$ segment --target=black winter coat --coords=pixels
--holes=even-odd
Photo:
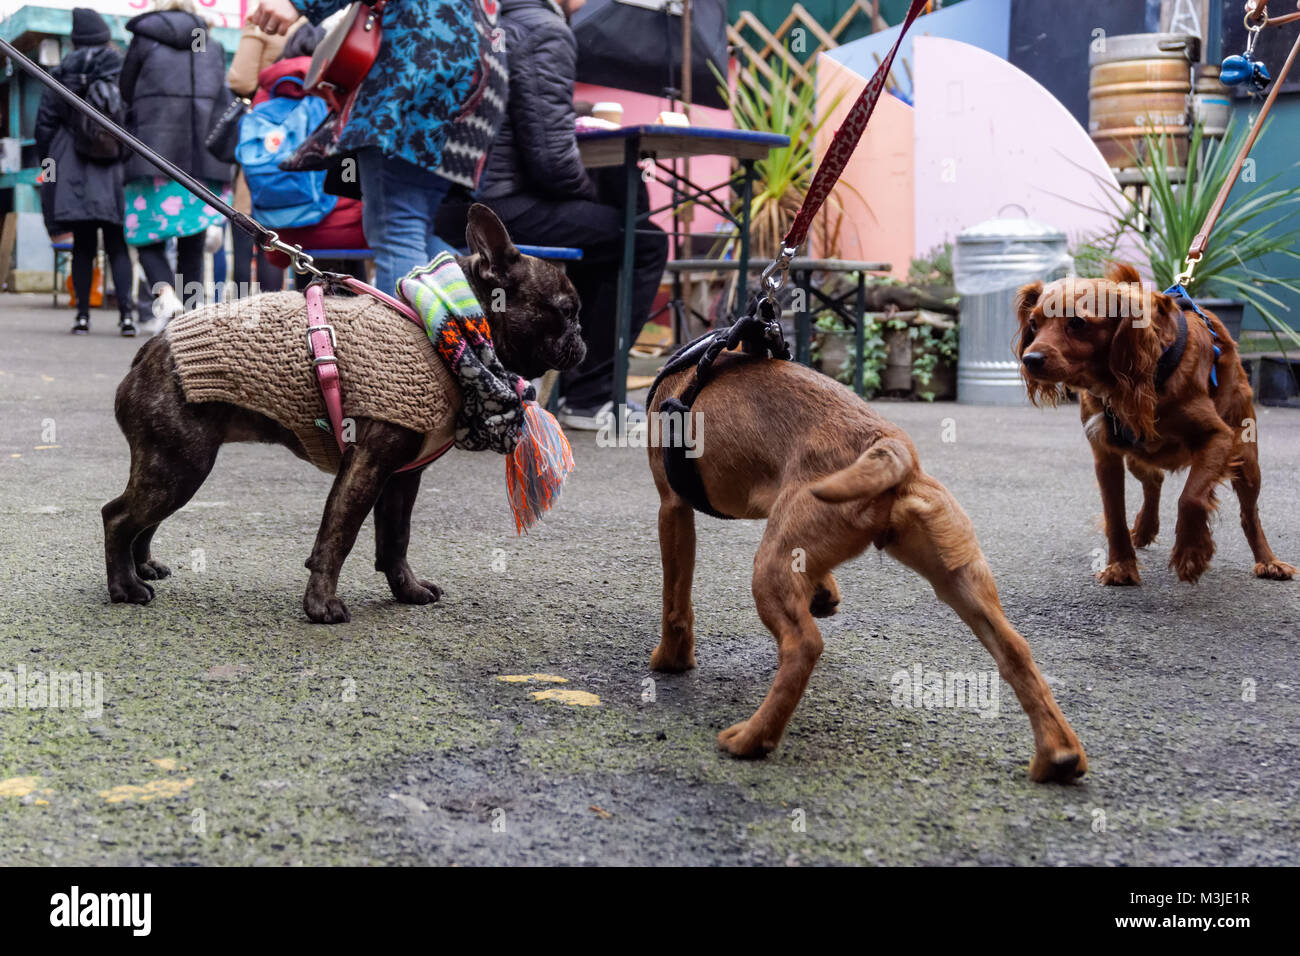
[[[487,200],[523,194],[551,200],[595,199],[595,190],[581,162],[575,134],[574,85],[577,62],[577,43],[566,21],[547,0],[501,0],[501,16],[509,59],[509,87],[507,115],[488,155],[476,195]]]
[[[36,119],[35,140],[44,177],[52,179],[41,184],[41,203],[47,229],[52,235],[67,231],[72,223],[91,220],[121,224],[124,220],[123,161],[103,163],[86,158],[76,152],[69,124],[75,111],[47,89],[41,99]],[[117,48],[107,45],[75,49],[50,73],[81,95],[95,78],[117,82],[124,57]]]
[[[127,128],[151,148],[198,178],[228,182],[232,177],[231,167],[211,156],[204,144],[213,110],[223,110],[231,98],[225,82],[226,68],[224,51],[199,17],[177,10],[140,14],[126,24],[133,36],[122,68],[121,87],[127,110]],[[132,155],[126,162],[126,180],[164,174],[140,155]],[[202,31],[203,50],[195,51],[197,31]]]

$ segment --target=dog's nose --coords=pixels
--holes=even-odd
[[[1045,356],[1039,351],[1024,353],[1021,358],[1022,363],[1029,371],[1033,372],[1040,371],[1043,367],[1045,363]]]

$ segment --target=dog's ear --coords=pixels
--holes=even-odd
[[[1034,309],[1038,304],[1044,289],[1044,285],[1040,280],[1021,287],[1017,295],[1015,306],[1019,326],[1012,343],[1012,351],[1018,359],[1032,340],[1032,336],[1028,335],[1028,325],[1030,317]]]
[[[1120,419],[1140,436],[1153,435],[1157,399],[1155,375],[1162,349],[1154,316],[1145,313],[1131,317],[1123,316],[1115,320],[1117,324],[1109,346],[1109,368],[1120,387],[1111,398],[1111,403]],[[1177,307],[1170,298],[1154,294],[1151,298],[1151,312],[1164,312]]]
[[[1117,284],[1140,284],[1140,277],[1136,269],[1130,264],[1113,261],[1108,263],[1106,278]]]
[[[521,255],[513,243],[504,225],[491,209],[484,205],[476,203],[469,210],[466,236],[470,251],[480,256],[477,265],[478,275],[485,281],[498,281],[504,277],[511,265],[518,261]]]

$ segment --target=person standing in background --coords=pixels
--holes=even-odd
[[[495,0],[393,0],[382,12],[383,38],[376,61],[361,85],[338,147],[344,152],[356,151],[363,206],[363,231],[373,252],[377,287],[394,294],[397,280],[442,251],[456,251],[435,233],[436,214],[453,181],[438,173],[449,131],[461,108],[471,102],[481,51],[473,4],[495,5]],[[268,33],[281,34],[302,14],[315,24],[348,4],[343,0],[264,0],[248,19]]]
[[[294,22],[283,36],[265,32],[248,19],[244,22],[239,42],[227,73],[227,85],[236,96],[251,100],[258,91],[260,73],[279,60],[284,52],[288,40],[308,21],[303,17]],[[231,234],[234,260],[231,278],[241,292],[250,288],[252,275],[251,265],[255,250],[252,237],[239,228]],[[264,250],[257,250],[259,291],[278,291],[283,286],[283,270],[269,263]],[[241,171],[236,167],[232,204],[236,210],[246,215],[252,212],[251,198],[246,181]]]
[[[53,161],[51,178],[41,186],[42,209],[51,235],[71,230],[73,237],[71,271],[77,311],[71,333],[84,334],[89,332],[92,277],[101,234],[110,265],[120,314],[119,326],[122,336],[136,335],[132,304],[133,269],[124,234],[124,177],[121,151],[112,159],[98,159],[80,152],[71,125],[74,119],[73,110],[48,89],[41,99],[35,126],[36,147],[41,157]],[[117,87],[123,62],[122,52],[110,43],[111,35],[107,22],[91,8],[73,8],[71,39],[73,49],[53,72],[53,76],[84,98],[91,84],[102,80]]]
[[[585,0],[501,0],[501,17],[510,54],[510,85],[507,118],[491,148],[477,196],[497,213],[516,242],[582,248],[583,258],[566,269],[581,299],[581,327],[588,354],[581,365],[560,374],[561,395],[557,416],[562,425],[578,430],[598,430],[618,414],[613,404],[618,292],[625,219],[622,168],[609,171],[616,175],[592,178],[582,164],[576,134],[576,113],[573,100],[578,56],[577,42],[567,20],[583,6]],[[649,318],[668,257],[668,237],[655,223],[641,223],[634,238],[631,339],[633,343]],[[638,213],[649,209],[648,190],[640,184]],[[629,401],[629,410],[641,410]]]
[[[212,113],[224,109],[231,97],[225,82],[225,54],[219,42],[211,36],[206,22],[195,13],[192,0],[156,0],[155,10],[132,18],[126,26],[133,35],[121,73],[121,90],[127,106],[127,128],[146,145],[205,182],[214,193],[227,192],[232,168],[213,157],[204,145]],[[176,182],[163,176],[146,158],[134,154],[126,163],[126,238],[138,251],[138,257],[154,297],[153,316],[165,321],[185,307],[176,293],[184,294],[186,284],[203,283],[204,244],[207,227],[225,222],[217,211]],[[174,272],[166,259],[166,241],[175,237],[178,257]]]

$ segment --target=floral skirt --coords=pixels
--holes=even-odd
[[[165,177],[158,176],[131,180],[124,185],[126,212],[124,226],[127,242],[134,246],[151,245],[171,238],[188,236],[203,232],[211,225],[224,223],[224,217],[214,208],[191,193],[180,184]],[[229,185],[209,180],[206,185],[228,203],[231,193]]]

